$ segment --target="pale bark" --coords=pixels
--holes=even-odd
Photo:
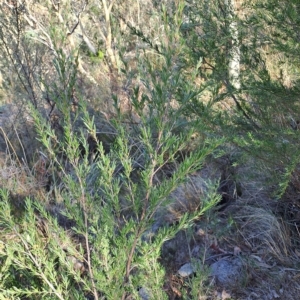
[[[113,49],[112,44],[112,38],[111,19],[111,11],[115,2],[115,0],[111,0],[111,2],[107,4],[107,0],[102,0],[102,4],[104,9],[105,18],[106,26],[106,34],[104,35],[101,29],[100,32],[105,41],[106,51],[107,55],[109,58],[112,68],[115,69],[117,68],[117,63],[116,56]]]
[[[225,0],[225,3],[227,11],[227,16],[229,24],[229,31],[231,39],[231,44],[228,53],[229,58],[228,69],[229,83],[236,89],[240,89],[241,85],[240,80],[240,49],[239,40],[238,33],[239,35],[238,28],[238,24],[236,20],[235,5],[236,5],[235,0]]]

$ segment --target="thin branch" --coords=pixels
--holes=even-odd
[[[77,177],[78,178],[81,190],[81,199],[80,203],[82,206],[83,211],[84,215],[85,233],[85,240],[87,255],[87,262],[89,273],[91,279],[94,297],[95,297],[95,300],[99,299],[98,293],[96,287],[95,281],[92,268],[91,255],[91,250],[89,242],[88,225],[88,217],[87,213],[86,200],[84,187],[81,179],[80,174],[76,173]],[[76,171],[76,166],[74,166],[74,167]]]
[[[64,300],[65,298],[59,293],[58,292],[53,285],[48,279],[43,272],[40,265],[32,253],[27,243],[18,231],[14,228],[14,230],[16,234],[20,239],[27,252],[26,253],[37,268],[41,277],[47,284],[53,292],[59,299]]]

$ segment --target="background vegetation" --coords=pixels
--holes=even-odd
[[[299,78],[300,64],[299,58],[300,6],[297,0],[240,1],[146,0],[57,1],[5,0],[0,5],[0,206],[0,299],[259,299],[267,298],[295,299],[299,285],[299,237],[300,208],[299,155]],[[242,282],[232,285],[213,279],[209,266],[221,256],[236,256],[242,252]],[[193,262],[192,277],[179,276],[178,271],[186,262]],[[267,283],[271,294],[261,287]]]

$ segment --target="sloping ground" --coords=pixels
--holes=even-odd
[[[238,168],[235,175],[236,182],[241,190],[241,194],[224,209],[220,205],[217,212],[207,216],[194,225],[190,231],[182,232],[173,240],[166,243],[163,250],[163,261],[168,270],[168,287],[170,299],[182,299],[184,290],[188,286],[195,300],[191,287],[196,281],[199,291],[197,299],[239,299],[243,300],[266,299],[298,299],[300,288],[300,252],[298,244],[299,236],[298,227],[283,216],[283,207],[288,206],[286,199],[276,200],[272,197],[272,190],[268,188],[266,174],[252,174],[256,172],[249,165]],[[208,280],[200,278],[205,272],[208,276]],[[199,174],[199,181],[207,180]]]

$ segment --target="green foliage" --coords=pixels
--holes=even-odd
[[[298,158],[298,136],[297,123],[299,112],[299,90],[298,86],[299,78],[299,58],[296,54],[298,47],[297,31],[299,20],[298,13],[299,5],[292,1],[257,1],[245,2],[242,8],[245,15],[235,15],[238,27],[240,46],[241,71],[240,75],[241,89],[235,91],[228,83],[228,65],[231,35],[228,30],[229,22],[226,16],[226,6],[217,1],[203,1],[196,3],[191,3],[184,8],[184,15],[189,21],[183,22],[181,26],[181,33],[184,38],[185,60],[187,70],[192,65],[197,65],[198,72],[196,76],[203,79],[200,88],[195,85],[191,86],[190,91],[191,96],[185,104],[185,115],[194,116],[202,119],[207,133],[226,137],[231,142],[251,157],[255,157],[259,161],[263,172],[272,172],[273,182],[279,188],[276,192],[278,197],[284,194],[285,189],[289,184],[289,179],[297,164]],[[230,108],[219,110],[219,106]]]
[[[65,3],[63,9],[51,8],[45,17],[51,25],[43,27],[39,20],[34,26],[28,25],[16,10],[7,18],[1,12],[0,45],[9,66],[13,66],[18,80],[33,105],[31,109],[39,140],[50,163],[55,186],[49,193],[48,208],[39,198],[27,197],[24,210],[17,218],[9,192],[1,188],[0,215],[0,291],[6,298],[19,299],[116,299],[139,298],[139,289],[144,288],[152,299],[167,299],[163,287],[166,272],[160,262],[161,249],[164,242],[175,237],[178,232],[189,227],[219,201],[215,186],[211,185],[207,198],[196,211],[184,214],[175,225],[160,220],[164,208],[171,204],[170,194],[194,172],[200,169],[205,159],[226,142],[239,148],[242,158],[255,157],[263,171],[272,173],[272,183],[277,185],[276,195],[280,198],[284,194],[299,163],[299,24],[299,2],[281,0],[245,2],[242,8],[244,15],[237,13],[229,17],[229,2],[211,1],[154,1],[151,14],[136,1],[138,16],[126,10],[122,1],[108,2],[107,16],[103,13],[106,1],[87,3],[82,6]],[[237,25],[240,56],[240,88],[233,88],[228,70],[232,57],[232,21]],[[90,95],[105,94],[103,86],[109,86],[109,119],[97,114],[91,104]],[[202,292],[197,289],[205,283],[205,272],[199,268],[196,277],[189,281],[187,299],[200,297]],[[101,130],[100,122],[108,123],[113,132],[111,140]],[[146,237],[158,220],[161,225],[151,240]],[[58,125],[48,122],[54,110],[58,115]],[[45,119],[44,104],[52,110]],[[172,172],[166,176],[165,169],[171,166]],[[129,104],[125,113],[122,101]],[[140,14],[148,20],[140,23]],[[90,92],[92,82],[96,91]],[[94,70],[96,81],[90,73]],[[99,95],[99,107],[103,104]],[[42,65],[44,56],[48,60]]]
[[[172,99],[178,97],[178,92],[189,97],[188,85],[181,79],[181,71],[172,70],[172,51],[167,48],[156,70],[149,60],[140,61],[144,86],[140,101],[133,95],[132,104],[141,121],[137,126],[124,127],[123,117],[118,108],[118,98],[116,101],[117,117],[111,121],[114,125],[116,136],[115,142],[111,145],[110,152],[106,153],[102,143],[98,140],[94,118],[89,116],[83,101],[79,104],[80,109],[74,118],[68,105],[71,93],[76,86],[76,57],[66,57],[62,52],[56,57],[55,66],[60,82],[46,86],[49,93],[59,90],[60,97],[56,101],[56,105],[62,115],[63,135],[58,135],[42,117],[39,113],[32,108],[39,139],[44,146],[46,155],[50,157],[55,169],[61,174],[62,188],[57,191],[63,200],[51,205],[59,205],[59,218],[44,207],[38,199],[26,199],[26,208],[20,220],[13,218],[8,194],[2,189],[0,225],[8,238],[1,250],[2,269],[6,271],[1,281],[0,290],[6,297],[27,297],[43,299],[84,299],[90,295],[97,299],[125,299],[129,296],[138,298],[138,291],[141,287],[148,291],[151,299],[168,299],[163,289],[165,271],[159,261],[161,248],[164,242],[173,238],[179,231],[188,227],[219,201],[215,187],[213,192],[196,211],[184,214],[176,224],[162,224],[151,240],[145,240],[145,234],[152,230],[152,225],[160,216],[159,212],[171,202],[170,193],[186,180],[187,176],[200,168],[206,157],[212,153],[224,141],[212,138],[204,139],[197,149],[183,157],[181,163],[176,167],[178,156],[188,145],[194,133],[201,131],[201,122],[187,122],[186,132],[175,131],[182,109],[174,109],[171,104]],[[93,161],[88,160],[89,146],[86,139],[87,135],[92,136],[97,144],[97,158]],[[174,164],[174,172],[170,178],[162,176],[162,171],[167,164]],[[84,125],[78,130],[75,126],[75,122],[79,118]],[[66,229],[61,223],[70,224]]]

